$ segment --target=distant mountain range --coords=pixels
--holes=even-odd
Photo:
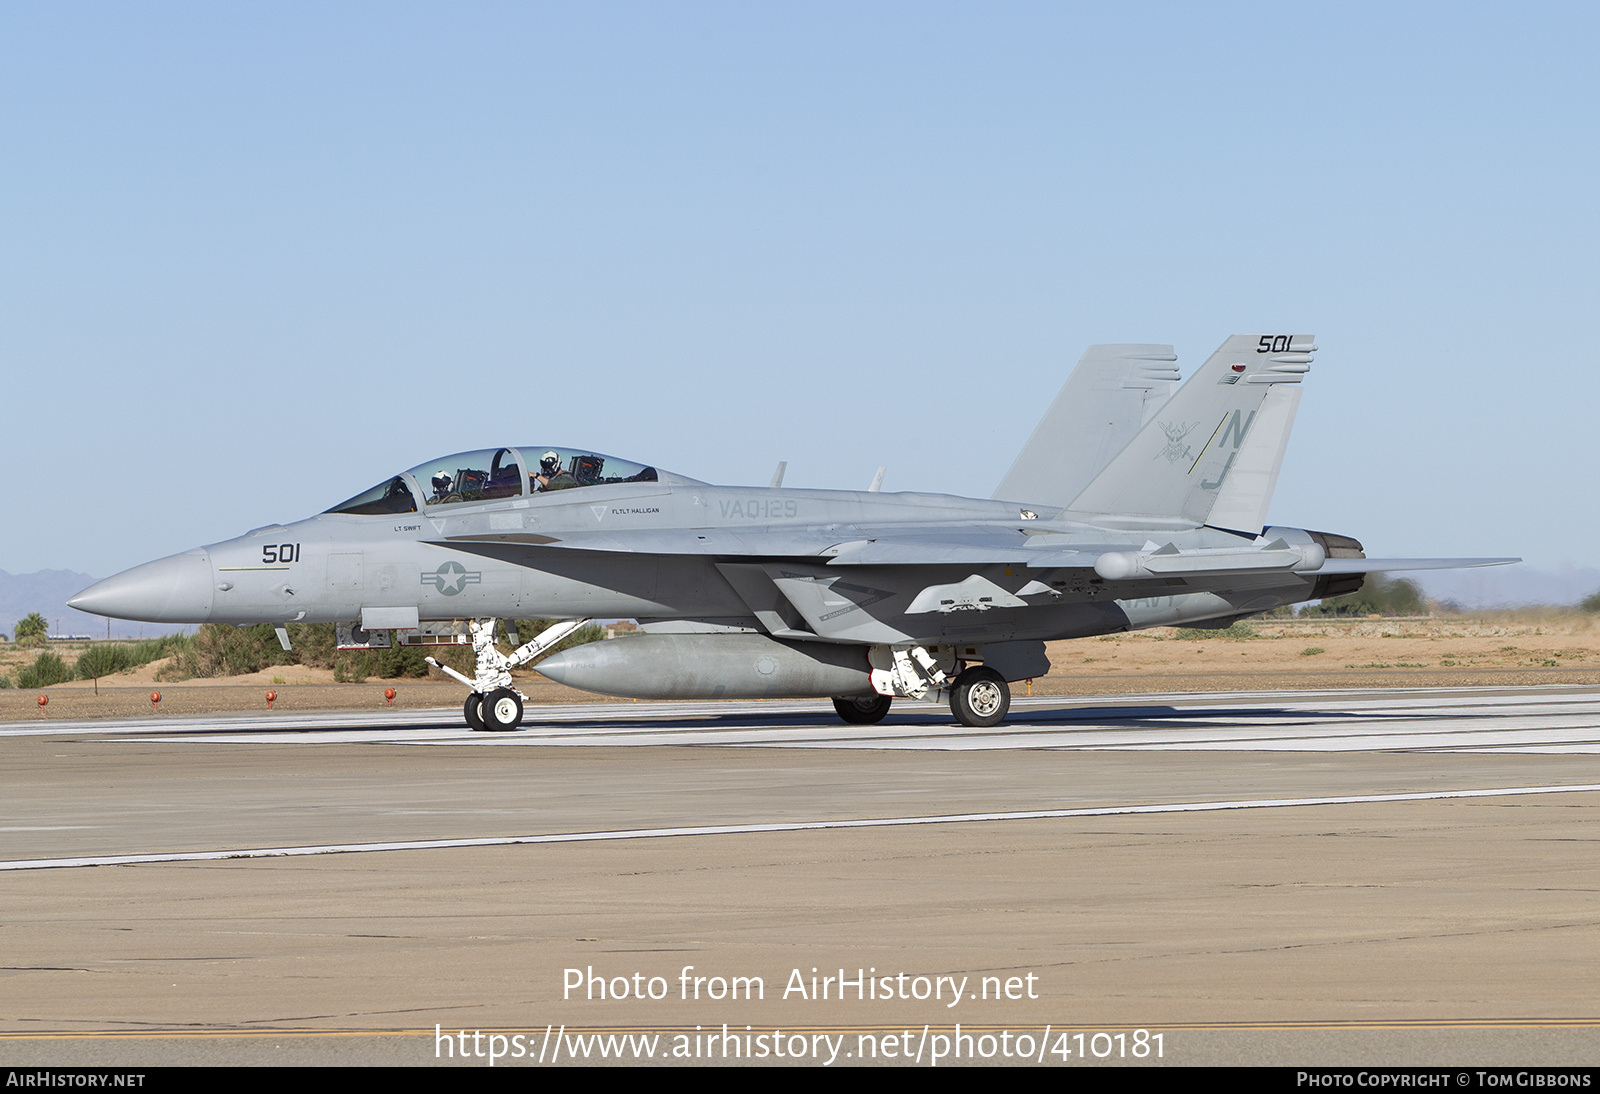
[[[1441,601],[1452,601],[1464,608],[1472,609],[1536,605],[1571,606],[1600,589],[1600,569],[1566,567],[1556,571],[1539,570],[1522,564],[1451,571],[1433,571],[1410,575],[1429,597]]]
[[[13,638],[15,622],[34,612],[42,614],[48,623],[50,635],[86,635],[103,639],[107,634],[107,619],[66,607],[66,600],[100,579],[90,575],[64,570],[43,570],[30,574],[14,575],[0,570],[0,630],[8,639]],[[172,625],[111,621],[110,632],[113,637],[126,638],[150,637],[179,630],[193,630]]]

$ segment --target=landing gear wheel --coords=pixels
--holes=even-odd
[[[1004,719],[1009,710],[1010,696],[1008,684],[998,672],[982,666],[976,666],[960,674],[951,690],[950,705],[956,720],[966,726],[978,728],[995,726]]]
[[[482,716],[482,706],[483,696],[476,693],[470,693],[465,700],[463,711],[468,727],[475,731],[484,731],[485,727]]]
[[[484,729],[492,731],[513,731],[519,726],[523,713],[522,697],[514,690],[509,688],[500,688],[492,691],[483,698],[481,710]]]
[[[891,696],[874,695],[868,696],[834,698],[833,703],[840,718],[848,724],[874,724],[881,721],[887,714],[893,701]]]

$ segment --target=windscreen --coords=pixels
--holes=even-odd
[[[408,513],[417,511],[417,505],[411,491],[402,476],[396,476],[326,511],[330,513],[342,513],[358,515],[372,515]]]

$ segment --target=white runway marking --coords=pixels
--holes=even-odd
[[[629,830],[311,846],[214,850],[175,853],[0,861],[0,871],[304,856],[329,854],[605,841],[672,837],[772,833],[998,821],[1071,818],[1380,803],[1537,795],[1600,791],[1600,784],[1494,788],[1377,795],[1175,803],[1145,805],[868,819],[673,827]]]
[[[693,746],[914,750],[1044,749],[1142,751],[1423,751],[1600,754],[1600,689],[1535,687],[1515,689],[1412,689],[1381,693],[1295,692],[1016,699],[1008,722],[991,729],[973,729],[956,724],[945,706],[899,701],[883,724],[859,727],[840,723],[827,701],[695,703],[609,703],[530,708],[522,730],[505,735],[468,731],[455,708],[421,711],[381,710],[83,722],[19,722],[0,728],[0,736],[55,734],[114,736],[130,740],[217,744],[389,744],[490,747],[628,747]]]
[[[886,721],[870,727],[837,723],[829,704],[813,702],[612,704],[532,710],[522,731],[510,734],[474,733],[462,726],[454,710],[388,720],[390,729],[346,715],[341,726],[301,715],[301,725],[290,727],[259,717],[239,720],[225,732],[189,733],[156,739],[217,743],[280,743],[295,741],[504,747],[555,746],[699,746],[921,750],[1013,749],[1351,751],[1600,752],[1600,694],[1592,689],[1527,689],[1516,692],[1406,691],[1376,695],[1332,692],[1017,700],[1007,723],[987,730],[959,726],[944,707],[931,703],[898,703]]]

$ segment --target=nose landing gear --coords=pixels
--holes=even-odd
[[[475,676],[469,678],[429,656],[427,662],[472,689],[463,706],[464,719],[474,731],[511,731],[518,728],[523,716],[526,697],[512,686],[511,669],[533,660],[588,620],[563,621],[550,627],[509,655],[501,654],[494,644],[495,619],[470,619],[469,625],[476,662]]]
[[[499,688],[482,697],[481,710],[481,719],[483,723],[483,729],[490,731],[514,731],[520,724],[523,714],[523,699],[520,693],[510,688]]]

